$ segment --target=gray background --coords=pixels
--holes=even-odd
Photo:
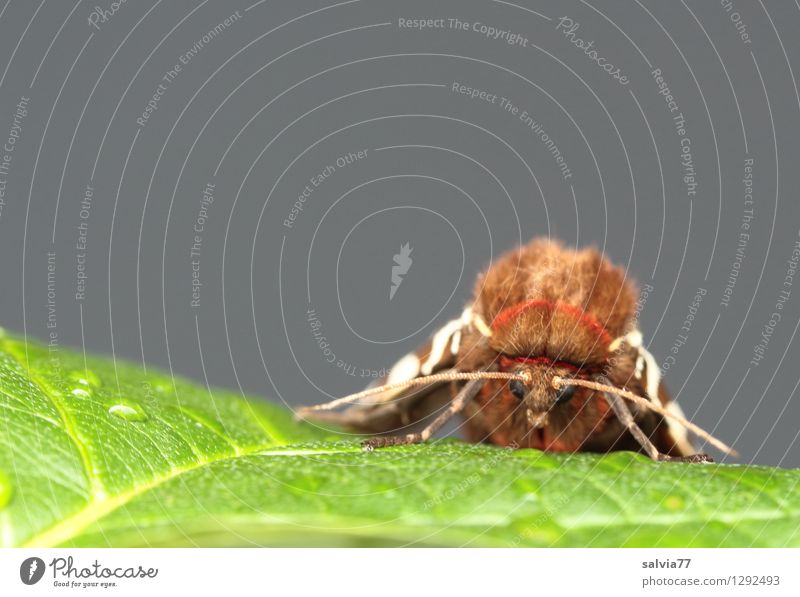
[[[665,378],[688,415],[742,452],[741,461],[800,466],[797,333],[800,287],[790,293],[758,366],[750,362],[778,301],[800,226],[798,199],[800,108],[795,71],[800,65],[800,6],[792,2],[683,2],[510,2],[269,1],[190,2],[129,0],[96,29],[88,21],[95,6],[108,10],[112,2],[0,0],[0,141],[9,136],[20,97],[30,97],[10,165],[0,220],[0,325],[42,339],[48,335],[47,252],[56,254],[55,318],[58,344],[145,362],[208,383],[297,404],[315,403],[364,387],[370,375],[419,345],[440,324],[462,311],[477,273],[501,252],[536,235],[552,235],[571,245],[597,245],[641,284],[653,285],[641,314],[641,327],[657,360],[663,364],[680,335],[698,288],[707,292]],[[506,97],[537,120],[562,153],[573,175],[566,181],[543,141],[517,117],[495,105],[452,92],[453,81]],[[420,31],[398,27],[400,18],[456,18],[518,33],[527,39],[526,47],[452,28]],[[679,135],[650,71],[660,67],[684,117],[698,189],[687,196]],[[202,47],[165,91],[144,128],[136,123],[165,73],[208,32],[238,9],[240,18]],[[192,307],[192,232],[207,182],[215,185],[199,255],[200,306]],[[310,196],[291,230],[282,224],[305,185],[341,155],[367,149],[366,158],[336,169]],[[612,79],[556,29],[562,15],[581,25],[575,33],[628,76],[628,86]],[[393,300],[388,299],[393,256],[405,242],[413,246],[413,264]],[[753,158],[753,222],[737,262],[745,206],[743,177],[745,159]],[[85,298],[76,299],[79,224],[87,231]],[[306,311],[313,309],[334,360],[331,364],[313,336]],[[90,209],[81,216],[81,201],[88,184],[95,190]],[[733,268],[738,272],[728,306],[722,300]],[[750,37],[741,39],[735,20]]]

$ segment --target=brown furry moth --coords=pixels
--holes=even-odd
[[[671,400],[661,379],[658,364],[644,346],[635,315],[637,292],[622,268],[610,264],[596,249],[573,251],[553,241],[537,239],[502,256],[477,280],[473,300],[460,317],[444,325],[422,348],[400,360],[385,377],[363,392],[298,411],[301,418],[329,421],[363,433],[380,434],[362,443],[366,449],[426,441],[456,413],[464,413],[466,434],[469,441],[564,452],[586,451],[639,450],[656,460],[711,462],[709,455],[694,453],[687,429],[728,454],[736,452],[686,419],[677,404]],[[420,432],[397,435],[385,434],[422,421],[431,421]],[[357,403],[339,414],[331,411],[339,405]]]

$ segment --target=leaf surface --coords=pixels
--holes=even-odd
[[[632,453],[558,455],[441,440],[429,444],[362,452],[357,440],[294,422],[290,410],[264,401],[204,387],[130,364],[45,347],[8,336],[0,337],[0,546],[370,545],[541,546],[800,546],[800,471],[756,466],[659,464]]]

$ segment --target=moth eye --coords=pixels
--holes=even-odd
[[[509,388],[512,394],[521,401],[525,397],[526,391],[526,387],[521,381],[517,380],[513,380],[509,382]]]
[[[568,385],[562,387],[557,391],[556,398],[556,403],[561,404],[565,403],[572,399],[577,389],[578,386]]]

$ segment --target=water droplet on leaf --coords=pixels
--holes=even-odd
[[[69,372],[69,378],[73,381],[83,386],[87,386],[98,387],[102,385],[100,378],[93,372],[88,370],[80,370],[76,371]]]
[[[108,413],[128,421],[140,422],[145,420],[149,417],[140,406],[129,403],[117,403],[108,408]]]
[[[86,398],[91,397],[91,393],[88,390],[81,387],[76,387],[71,390],[71,395],[81,398]]]

